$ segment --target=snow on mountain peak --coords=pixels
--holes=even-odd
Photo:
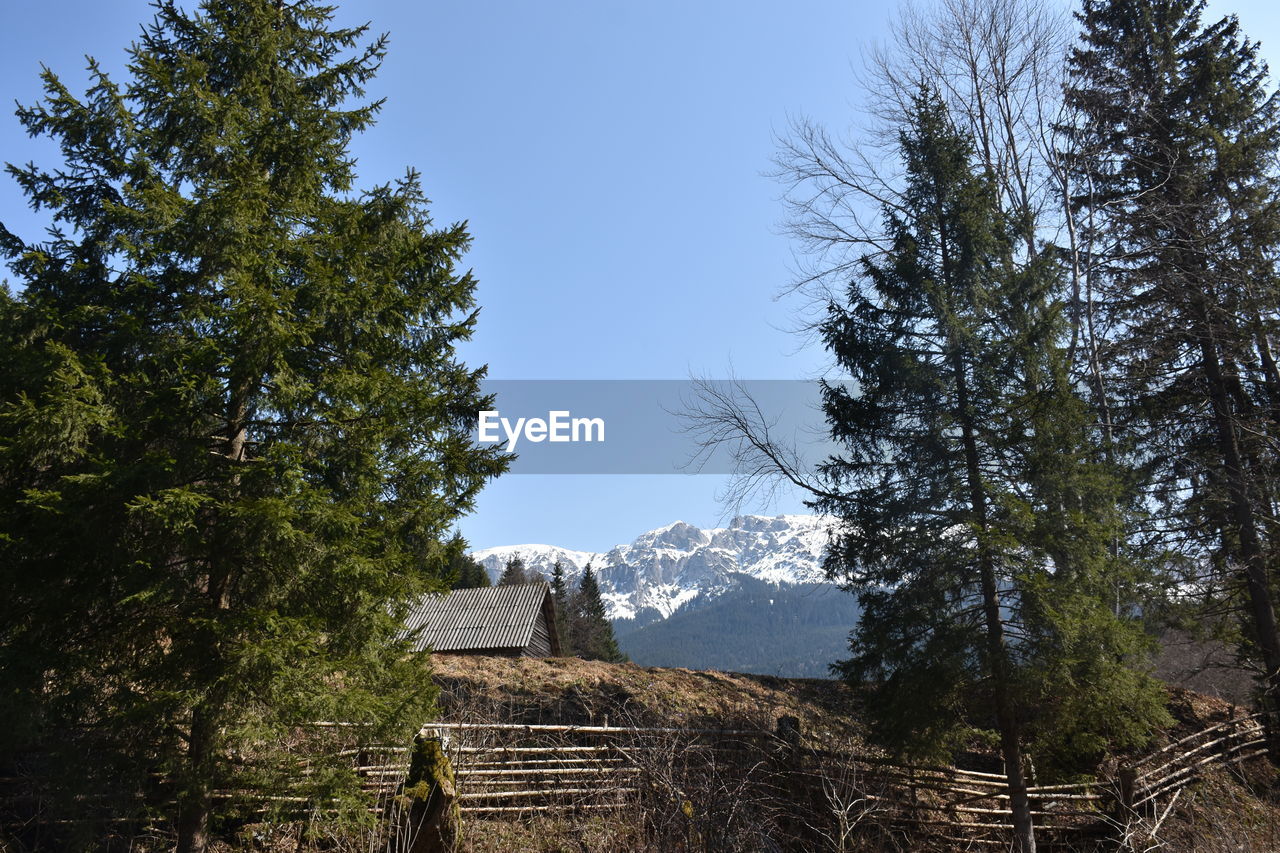
[[[489,548],[472,552],[471,557],[485,567],[492,580],[496,582],[501,575],[508,560],[518,556],[529,571],[538,571],[549,580],[556,561],[561,561],[566,577],[575,579],[580,576],[588,563],[592,563],[597,570],[602,564],[604,555],[592,552],[580,551],[543,544],[524,544]]]
[[[510,556],[519,555],[528,568],[549,578],[555,561],[560,559],[569,583],[575,583],[589,561],[597,572],[603,599],[611,619],[634,618],[647,611],[665,619],[679,607],[699,596],[712,597],[732,587],[737,574],[776,584],[818,583],[826,580],[822,567],[829,520],[813,515],[735,516],[726,528],[702,529],[681,521],[643,533],[629,544],[619,545],[604,554],[536,544],[486,548],[471,554],[496,581]]]
[[[678,521],[666,526],[645,533],[633,540],[632,547],[666,547],[678,549],[689,550],[706,544],[709,539],[708,535],[699,528],[682,521]]]

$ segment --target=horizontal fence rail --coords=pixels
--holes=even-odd
[[[462,814],[507,817],[569,811],[626,808],[643,790],[657,784],[655,766],[667,757],[661,753],[678,743],[682,763],[705,761],[714,755],[721,762],[740,760],[773,739],[770,732],[757,730],[583,725],[530,725],[445,722],[429,724],[422,733],[440,739],[457,779],[457,801]]]

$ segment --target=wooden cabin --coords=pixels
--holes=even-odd
[[[561,646],[556,627],[554,600],[546,584],[530,584],[454,590],[444,595],[431,595],[424,598],[407,618],[407,629],[417,632],[414,649],[453,654],[469,654],[514,657],[545,657],[561,655]]]

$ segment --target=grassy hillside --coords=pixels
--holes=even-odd
[[[763,675],[607,663],[569,658],[507,658],[449,655],[435,655],[436,680],[443,690],[440,699],[444,719],[461,720],[472,717],[496,722],[598,724],[651,726],[686,726],[696,728],[774,727],[779,716],[797,716],[806,735],[860,743],[863,731],[856,718],[855,697],[845,683],[822,679],[787,679]]]

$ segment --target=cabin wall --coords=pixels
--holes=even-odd
[[[529,643],[521,652],[523,656],[534,657],[552,657],[552,651],[547,622],[541,611],[537,616]]]

